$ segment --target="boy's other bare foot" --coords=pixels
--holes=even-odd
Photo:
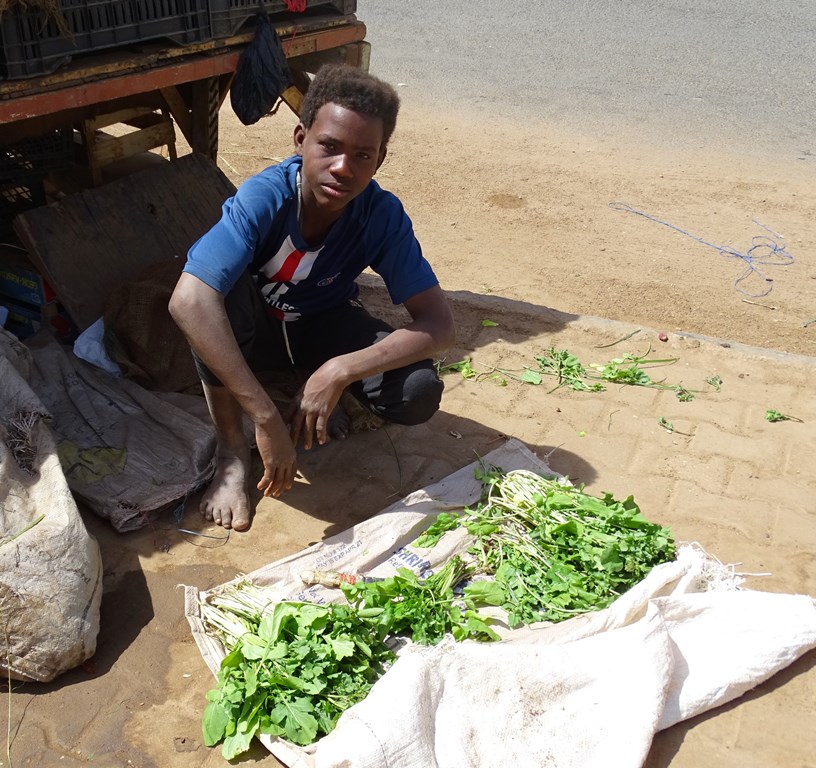
[[[346,390],[341,397],[339,404],[340,408],[345,411],[347,420],[346,433],[349,434],[370,431],[379,429],[386,423],[383,419],[361,403],[352,395]]]
[[[246,457],[226,453],[218,455],[214,477],[200,504],[200,510],[203,517],[225,528],[241,532],[250,528],[250,518],[249,499],[247,491],[247,481],[249,469],[248,451]]]
[[[345,409],[341,406],[337,405],[329,417],[327,427],[329,437],[333,440],[343,440],[348,436],[351,430],[351,420],[349,415]]]

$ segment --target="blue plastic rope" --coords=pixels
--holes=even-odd
[[[670,228],[690,238],[703,245],[713,248],[722,255],[744,261],[747,267],[733,282],[734,289],[745,295],[755,298],[767,296],[773,290],[773,279],[766,276],[757,266],[787,266],[794,263],[794,257],[787,252],[784,237],[754,219],[753,222],[772,236],[759,235],[752,238],[752,245],[744,254],[728,246],[717,246],[681,228],[636,209],[625,203],[617,202],[610,202],[609,207],[615,210],[633,213]],[[753,274],[768,283],[766,290],[760,293],[751,293],[743,289],[740,284]]]
[[[229,540],[231,531],[229,528],[224,535],[214,535],[202,533],[180,527],[185,514],[187,501],[189,496],[197,492],[203,486],[199,486],[189,491],[179,502],[172,512],[176,526],[175,530],[179,533],[223,542],[224,545]]]

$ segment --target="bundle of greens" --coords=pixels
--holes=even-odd
[[[480,504],[459,515],[443,513],[414,544],[421,547],[433,546],[447,530],[463,525],[476,539],[469,552],[477,558],[477,571],[493,574],[503,594],[500,604],[508,614],[509,624],[513,627],[538,621],[560,621],[575,614],[604,608],[620,595],[645,577],[654,566],[675,559],[675,545],[670,531],[645,519],[631,496],[621,502],[608,493],[599,498],[567,483],[523,470],[507,472],[490,467],[479,473],[485,488]]]
[[[218,677],[218,687],[207,694],[209,702],[203,717],[204,742],[212,747],[223,740],[222,755],[229,760],[247,750],[255,734],[282,736],[295,744],[306,745],[332,730],[343,711],[363,699],[395,656],[383,641],[384,635],[359,612],[343,605],[319,605],[295,602],[273,603],[263,589],[243,581],[211,595],[201,606],[202,619],[209,630],[220,639],[229,652],[222,662]]]
[[[488,620],[478,614],[477,609],[479,605],[497,605],[503,598],[503,590],[493,582],[479,581],[467,585],[457,596],[453,589],[475,571],[460,556],[454,556],[436,573],[421,581],[414,572],[404,568],[400,569],[395,576],[369,583],[343,584],[341,588],[350,604],[361,614],[371,617],[379,632],[391,636],[410,637],[416,644],[435,645],[447,634],[452,634],[455,639],[498,640],[498,635],[490,628]]]
[[[350,605],[274,602],[274,596],[245,579],[209,595],[199,608],[206,627],[229,651],[218,672],[218,687],[207,694],[209,702],[203,718],[204,741],[210,747],[223,741],[222,753],[228,760],[247,750],[255,734],[281,735],[294,743],[306,746],[332,730],[343,711],[362,700],[395,656],[384,640],[395,637],[409,637],[419,645],[437,644],[448,632],[458,639],[494,640],[499,638],[477,611],[477,606],[500,602],[504,592],[492,582],[475,582],[456,595],[453,588],[475,570],[456,555],[425,581],[404,567],[390,578],[341,586]]]

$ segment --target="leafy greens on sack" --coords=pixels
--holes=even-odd
[[[435,646],[448,632],[456,639],[496,640],[500,638],[490,627],[487,619],[478,614],[476,606],[501,603],[502,590],[492,583],[476,582],[463,588],[461,595],[455,595],[454,588],[475,571],[460,556],[453,556],[439,571],[422,582],[412,570],[402,568],[392,577],[370,583],[344,584],[340,587],[352,606],[362,615],[372,618],[379,631],[391,636],[410,636],[415,643]]]
[[[502,604],[512,627],[543,620],[560,621],[576,614],[606,607],[625,591],[643,579],[654,566],[675,559],[675,545],[670,530],[645,520],[632,496],[620,502],[607,492],[599,499],[564,481],[546,478],[525,470],[506,472],[491,467],[477,472],[485,487],[480,504],[458,516],[443,512],[416,542],[415,546],[433,546],[445,532],[456,527],[464,527],[476,538],[469,552],[477,558],[477,572],[493,574],[506,596]]]
[[[289,602],[278,603],[263,615],[248,601],[263,594],[262,590],[244,582],[222,595],[214,595],[201,606],[203,618],[231,651],[222,661],[218,677],[219,687],[206,694],[209,702],[203,717],[203,736],[208,747],[223,741],[222,754],[228,760],[247,750],[255,734],[279,735],[298,745],[309,745],[319,736],[330,732],[343,711],[363,699],[394,657],[375,628],[348,606]]]
[[[270,734],[306,746],[332,730],[343,711],[364,698],[395,657],[385,639],[406,636],[418,644],[433,645],[449,634],[455,639],[498,640],[494,619],[478,613],[479,606],[501,606],[511,627],[543,620],[559,621],[575,614],[603,608],[643,578],[656,565],[674,559],[675,545],[669,530],[646,520],[631,496],[621,502],[608,493],[596,498],[564,481],[544,478],[532,472],[482,467],[476,474],[483,484],[481,502],[459,514],[444,512],[413,544],[418,547],[434,547],[447,531],[464,526],[474,539],[466,556],[454,555],[435,573],[424,580],[405,567],[391,577],[339,584],[348,604],[276,603],[276,594],[244,579],[211,592],[199,606],[207,631],[220,639],[228,652],[218,673],[218,688],[210,691],[203,721],[204,741],[209,747],[223,741],[222,754],[229,760],[247,750],[255,734]]]
[[[395,576],[369,583],[343,584],[342,589],[350,605],[319,605],[301,602],[273,603],[264,590],[245,580],[211,594],[201,606],[202,619],[229,651],[218,672],[218,688],[210,691],[202,725],[205,744],[213,746],[223,741],[222,754],[228,760],[247,750],[255,734],[282,736],[295,744],[308,745],[332,730],[343,711],[362,700],[395,657],[384,641],[386,637],[409,636],[418,644],[433,645],[450,633],[456,639],[498,640],[487,619],[477,614],[477,606],[501,603],[504,592],[493,582],[475,582],[455,596],[454,588],[473,572],[473,567],[455,555],[436,573],[422,581],[410,569],[400,569]]]

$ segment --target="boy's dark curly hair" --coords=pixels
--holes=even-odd
[[[399,98],[394,88],[389,84],[362,70],[346,65],[325,65],[317,73],[309,86],[300,111],[300,122],[307,129],[311,127],[320,108],[328,103],[333,103],[362,114],[380,118],[383,124],[383,146],[387,145],[395,128],[399,105]]]

